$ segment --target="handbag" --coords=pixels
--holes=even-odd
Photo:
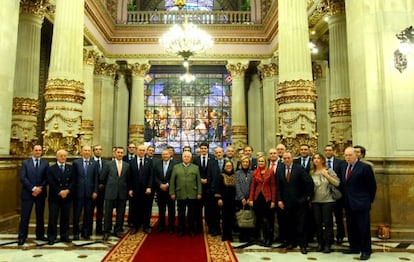
[[[338,199],[342,198],[342,194],[340,190],[334,185],[330,183],[328,185],[328,189],[331,195],[334,200],[338,200]]]
[[[254,212],[252,209],[244,209],[244,206],[240,211],[236,212],[236,217],[238,226],[241,228],[253,228],[255,227],[256,219]]]

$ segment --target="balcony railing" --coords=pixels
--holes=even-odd
[[[250,11],[212,11],[208,12],[204,11],[184,11],[186,12],[178,11],[128,11],[127,24],[169,24],[180,23],[184,21],[185,14],[188,16],[188,21],[197,24],[252,24]]]

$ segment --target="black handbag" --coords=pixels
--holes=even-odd
[[[244,209],[244,208],[237,212],[236,213],[236,217],[238,226],[241,228],[253,228],[255,227],[256,219],[254,211],[251,209]]]

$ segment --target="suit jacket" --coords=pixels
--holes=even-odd
[[[32,189],[36,186],[42,186],[42,193],[37,197],[46,197],[47,193],[47,172],[49,167],[49,163],[45,160],[41,159],[40,158],[38,166],[36,169],[32,158],[21,161],[23,162],[19,172],[20,180],[22,184],[22,188],[21,195],[22,199],[32,199]]]
[[[200,175],[200,178],[205,179],[207,179],[207,185],[202,183],[202,187],[203,195],[208,195],[206,194],[214,195],[216,191],[216,189],[218,185],[218,178],[221,173],[217,160],[210,156],[208,156],[207,167],[203,167],[202,164],[202,158],[201,156],[197,156],[193,159],[193,163],[198,166]]]
[[[256,170],[257,168],[257,158],[252,157],[250,160],[250,170]],[[242,169],[241,163],[240,159],[235,166],[235,170],[239,170]]]
[[[129,163],[130,162],[129,155],[130,154],[125,154],[127,155],[124,155],[122,160]],[[138,156],[134,155],[133,159],[130,160],[132,160],[138,158],[136,157]]]
[[[346,180],[347,165],[343,168],[341,177],[342,176],[344,195],[344,199],[345,207],[349,208],[353,210],[369,210],[373,201],[375,197],[377,187],[375,178],[374,173],[371,166],[367,164],[360,161],[357,161],[354,165],[350,176],[348,180]]]
[[[173,169],[170,181],[169,194],[172,195],[176,195],[176,199],[179,200],[192,199],[196,199],[198,195],[202,195],[202,188],[201,184],[199,168],[194,164],[191,163],[186,167],[181,163],[174,166]]]
[[[159,190],[161,184],[166,184],[166,183],[170,184],[170,181],[172,173],[173,168],[177,163],[178,165],[178,161],[175,160],[170,158],[167,170],[165,177],[163,167],[164,163],[163,160],[153,160],[153,172],[155,183],[157,190]]]
[[[83,158],[73,160],[74,177],[75,183],[75,198],[91,198],[93,193],[98,191],[97,184],[98,184],[99,168],[97,164],[92,157],[89,160],[89,164],[87,168],[87,172],[85,175],[84,169],[84,165]]]
[[[75,182],[74,177],[73,166],[67,163],[65,163],[64,171],[62,172],[58,164],[52,165],[48,170],[48,175],[47,175],[49,186],[49,201],[53,202],[68,201],[72,200],[75,188]],[[60,191],[69,189],[69,195],[64,199],[62,199],[59,193]]]
[[[129,181],[131,188],[132,189],[134,193],[134,197],[136,197],[138,192],[142,192],[146,190],[148,188],[152,188],[154,183],[152,171],[153,171],[152,164],[152,160],[148,158],[145,157],[143,163],[143,170],[139,170],[138,167],[139,162],[139,158],[138,157],[134,159],[133,159],[129,162],[131,173],[130,179]]]
[[[302,161],[302,157],[299,157],[295,159],[294,158],[293,163],[294,163],[303,167],[308,175],[309,173],[310,175],[310,171],[312,159],[310,156],[309,159],[305,167],[302,166]]]
[[[260,193],[263,193],[264,197],[267,202],[270,201],[276,203],[276,188],[275,177],[272,170],[268,168],[267,168],[264,174],[262,176],[260,169],[258,169],[254,170],[254,171],[250,187],[249,201],[257,200],[258,197]]]
[[[302,166],[294,163],[293,162],[291,170],[290,182],[288,184],[286,177],[286,165],[278,165],[276,173],[277,197],[277,201],[283,201],[285,207],[289,208],[293,208],[305,204],[311,197],[313,193],[314,189],[314,184],[312,179]]]
[[[115,160],[109,163],[104,165],[101,171],[100,180],[104,183],[105,187],[105,194],[104,199],[111,200],[121,199],[122,200],[126,200],[128,196],[128,192],[130,188],[130,184],[128,182],[130,178],[130,168],[128,163],[122,160],[122,166],[121,175],[118,177],[117,164]]]

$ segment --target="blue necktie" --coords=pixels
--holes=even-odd
[[[84,162],[84,171],[85,175],[87,175],[87,171],[89,162],[90,161],[86,160]]]
[[[332,162],[331,164],[332,160],[330,159],[328,159],[328,168],[332,168]]]

